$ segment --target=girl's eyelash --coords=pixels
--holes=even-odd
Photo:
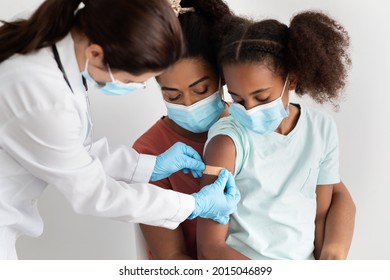
[[[265,103],[269,100],[269,97],[262,99],[257,99],[258,102]],[[233,97],[233,101],[235,102],[243,105],[244,101],[245,100],[235,100]]]

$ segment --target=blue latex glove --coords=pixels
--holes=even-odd
[[[157,156],[155,166],[153,172],[151,176],[150,181],[155,181],[163,179],[178,171],[183,169],[183,172],[187,174],[191,171],[192,175],[196,178],[201,177],[205,167],[200,155],[191,147],[184,144],[185,143],[177,142],[173,146],[163,153],[161,155]]]
[[[188,219],[192,219],[196,217],[209,218],[214,220],[222,224],[226,224],[229,220],[229,214],[233,213],[237,208],[237,204],[240,199],[240,194],[237,188],[232,174],[224,168],[219,174],[217,180],[212,184],[205,186],[197,193],[192,194],[195,198],[195,209]]]

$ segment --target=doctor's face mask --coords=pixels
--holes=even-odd
[[[108,71],[109,75],[111,79],[111,82],[107,82],[102,86],[93,79],[90,75],[88,71],[88,65],[89,61],[87,58],[86,62],[85,67],[82,73],[85,79],[86,79],[91,82],[103,93],[107,95],[109,95],[120,96],[137,90],[143,88],[145,88],[145,84],[144,82],[140,83],[132,82],[128,83],[124,83],[119,81],[114,78],[111,70],[108,64],[107,63]]]

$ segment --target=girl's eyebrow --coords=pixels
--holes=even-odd
[[[201,78],[194,82],[188,86],[189,88],[192,87],[205,80],[210,79],[210,77],[209,76],[205,76]],[[179,91],[179,90],[175,88],[165,87],[161,87],[161,90],[170,91]]]
[[[270,89],[272,87],[267,87],[269,88],[260,89],[256,90],[249,94],[250,95],[252,96],[255,95],[262,93]],[[236,93],[229,90],[228,89],[228,93],[232,95],[239,96],[240,96],[240,95]]]

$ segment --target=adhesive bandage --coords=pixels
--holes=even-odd
[[[203,170],[203,174],[209,175],[213,175],[218,176],[220,172],[223,168],[221,167],[206,165],[206,167],[204,171]]]

